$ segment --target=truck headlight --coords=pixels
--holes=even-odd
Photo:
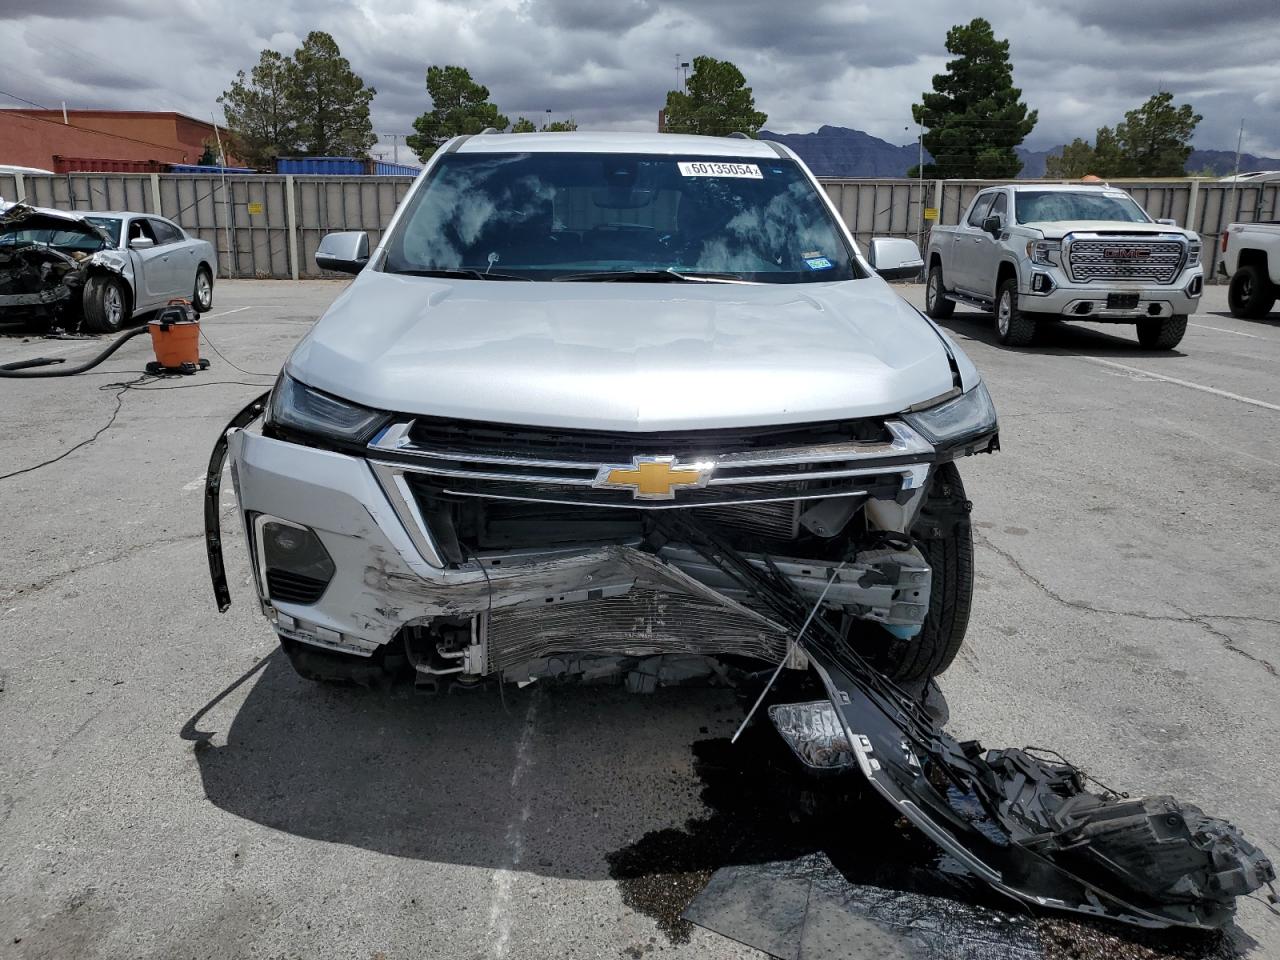
[[[1188,266],[1193,266],[1200,262],[1202,248],[1202,241],[1198,238],[1190,241],[1188,248]]]
[[[996,410],[984,383],[980,382],[975,387],[959,396],[930,408],[901,415],[903,419],[936,446],[951,446],[969,439],[993,432],[998,426]]]
[[[282,372],[271,394],[265,422],[269,426],[294,430],[338,440],[357,443],[364,442],[388,419],[388,415],[329,395],[302,384]]]
[[[1060,241],[1032,240],[1027,243],[1026,247],[1027,255],[1033,263],[1042,264],[1051,264],[1056,265],[1060,263],[1060,257],[1061,245]]]

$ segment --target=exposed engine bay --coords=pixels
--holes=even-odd
[[[127,255],[115,248],[104,231],[84,217],[69,213],[37,209],[23,204],[14,204],[0,211],[0,321],[18,323],[45,323],[52,327],[74,329],[81,323],[84,286],[94,274],[129,275],[131,268]]]

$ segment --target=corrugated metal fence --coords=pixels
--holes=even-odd
[[[122,209],[158,213],[180,223],[188,232],[212,243],[218,251],[220,276],[274,278],[322,276],[312,257],[323,234],[343,230],[367,230],[374,244],[413,181],[407,177],[349,176],[233,176],[95,173],[20,177],[0,173],[0,197],[76,211]],[[822,183],[863,249],[872,236],[901,236],[926,241],[931,224],[956,224],[975,193],[999,181],[829,180]],[[1132,194],[1154,218],[1174,218],[1181,226],[1190,222],[1204,239],[1204,265],[1211,278],[1219,255],[1218,239],[1227,222],[1280,219],[1280,183],[1240,184],[1185,180],[1114,182]],[[937,210],[937,220],[923,220],[922,213]]]

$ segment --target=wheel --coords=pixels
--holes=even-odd
[[[926,314],[932,319],[946,319],[954,313],[956,303],[946,298],[941,265],[936,263],[929,271],[926,287]]]
[[[206,313],[212,308],[213,286],[212,276],[207,267],[202,266],[197,270],[192,298],[192,304],[197,313]]]
[[[929,607],[921,632],[910,639],[893,638],[886,633],[878,634],[871,643],[858,643],[859,650],[892,680],[907,683],[925,681],[944,672],[954,660],[963,644],[971,609],[974,579],[972,528],[968,515],[972,505],[966,498],[959,472],[954,463],[945,463],[934,471],[926,499],[911,535],[932,570]]]
[[[1234,317],[1254,319],[1262,317],[1269,313],[1276,301],[1275,290],[1271,285],[1268,277],[1258,265],[1247,264],[1239,267],[1231,279],[1228,292],[1228,303],[1230,311]]]
[[[1151,349],[1172,350],[1179,344],[1185,334],[1188,321],[1187,315],[1174,315],[1164,319],[1139,321],[1137,325],[1137,334],[1140,345],[1145,348]]]
[[[122,280],[109,275],[95,274],[89,278],[85,284],[83,294],[83,306],[85,326],[92,332],[113,332],[119,330],[130,315],[128,290]]]
[[[996,313],[996,323],[999,341],[1005,345],[1018,347],[1030,345],[1036,334],[1036,323],[1032,316],[1022,311],[1018,306],[1017,279],[1010,278],[1005,280],[1000,286],[997,298]]]

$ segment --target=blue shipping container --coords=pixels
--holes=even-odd
[[[253,168],[241,167],[226,167],[214,165],[179,164],[168,164],[169,173],[238,174],[255,174],[259,172]]]
[[[381,176],[416,176],[421,172],[421,168],[405,164],[401,164],[380,160],[375,162],[375,174]]]
[[[365,175],[369,171],[365,160],[349,157],[281,157],[276,159],[276,173],[290,175]]]

